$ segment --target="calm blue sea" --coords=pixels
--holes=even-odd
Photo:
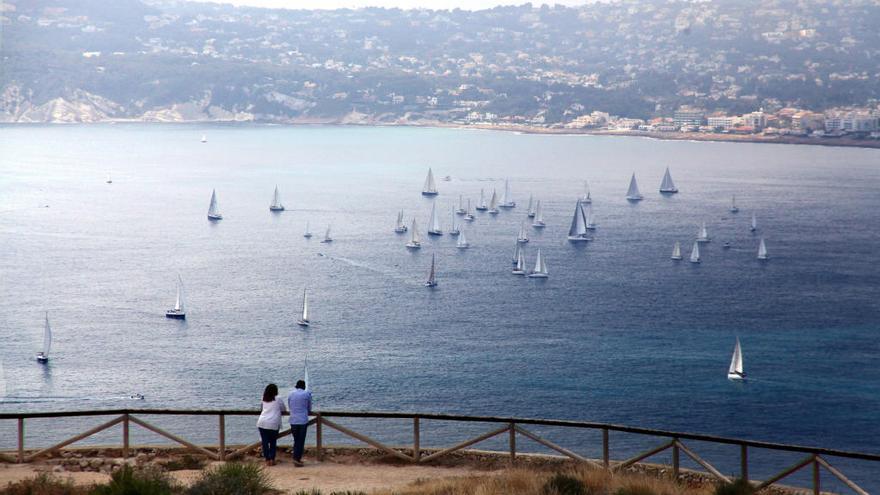
[[[0,362],[6,377],[0,412],[133,407],[206,408],[256,407],[266,382],[288,387],[302,374],[306,355],[317,405],[320,409],[414,411],[579,419],[880,453],[880,151],[812,146],[660,141],[637,138],[527,135],[485,131],[412,128],[154,125],[0,127]],[[450,235],[424,239],[422,250],[410,253],[393,229],[398,209],[424,226],[435,203],[448,230],[453,203],[501,188],[507,177],[519,207],[464,225],[471,249],[461,252]],[[510,275],[515,238],[530,194],[544,203],[547,229],[531,231],[525,254],[531,263],[539,246],[546,257],[550,279],[536,280]],[[589,245],[567,243],[568,222],[588,179],[598,229]],[[703,220],[712,237],[698,266],[668,259],[675,240],[687,252]],[[736,336],[741,338],[748,383],[729,383],[726,372]],[[48,310],[55,336],[50,365],[42,367],[32,359],[41,346],[43,313]],[[185,283],[189,316],[185,322],[165,319],[164,311],[173,305],[178,273]],[[880,489],[880,466],[843,462],[855,480]],[[28,440],[40,445],[49,430],[59,439],[74,426],[35,421]],[[548,430],[546,435],[598,456],[597,434],[584,439]],[[363,425],[389,441],[408,441],[408,425]],[[620,458],[652,442],[612,435],[612,454]],[[314,324],[306,331],[295,325],[302,292],[308,287]],[[737,451],[698,446],[729,472],[735,472]],[[440,425],[427,443],[448,443],[470,432]],[[429,165],[435,171],[440,195],[432,199],[419,195]],[[668,165],[681,193],[663,197],[656,191]],[[636,205],[623,199],[633,171],[646,199]],[[208,223],[206,213],[212,189],[216,189],[224,221]],[[14,446],[14,424],[0,422],[0,449]],[[267,209],[276,184],[288,211],[272,215]],[[229,426],[244,441],[253,437],[251,417]],[[422,286],[435,253],[439,285],[434,291]],[[765,237],[771,260],[756,261],[758,239]],[[163,424],[191,433],[195,427],[165,418]],[[332,224],[333,244],[318,242],[327,225]],[[794,456],[767,460],[767,466],[793,463]],[[758,217],[758,233],[748,231],[752,212]],[[126,400],[132,392],[146,395],[143,403]],[[727,211],[735,193],[740,213]],[[306,221],[317,236],[303,239]]]

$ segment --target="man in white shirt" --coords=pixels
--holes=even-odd
[[[302,459],[309,417],[311,413],[312,395],[310,391],[306,390],[306,386],[304,380],[299,380],[289,395],[287,401],[290,414],[290,423],[293,440],[293,460],[296,467],[303,467]]]

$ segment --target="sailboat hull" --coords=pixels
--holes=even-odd
[[[35,358],[38,363],[44,364],[48,363],[49,359],[47,356],[45,356],[42,352],[37,354]]]
[[[282,206],[270,206],[269,209],[270,211],[277,212],[285,211],[285,208]]]
[[[732,373],[728,373],[727,378],[729,379],[727,380],[738,381],[745,381],[745,377],[744,374]]]
[[[568,236],[567,240],[570,242],[586,242],[590,240],[590,238],[585,236]]]
[[[310,322],[305,320],[301,320],[301,319],[296,322],[297,324],[298,325],[302,327],[308,327],[310,326]]]
[[[421,246],[420,243],[416,243],[410,242],[405,245],[406,248],[413,249],[420,249]]]
[[[425,282],[424,285],[426,287],[432,288],[437,286],[437,284],[436,282],[432,282],[428,281],[430,282]]]
[[[167,318],[176,319],[185,319],[186,317],[186,313],[181,311],[175,310],[168,310],[165,314]]]
[[[223,216],[218,214],[213,214],[215,215],[209,214],[208,213],[207,218],[211,221],[218,221],[223,219]]]
[[[424,196],[434,196],[438,195],[438,192],[434,191],[422,191],[421,195],[422,194]]]
[[[544,222],[534,222],[532,225],[533,228],[543,228],[546,226]]]
[[[394,232],[397,233],[404,233],[408,231],[408,228],[404,226],[400,227],[398,227],[394,229]]]
[[[660,193],[667,194],[674,194],[679,192],[680,191],[676,188],[672,188],[668,189],[661,188],[659,191]]]
[[[625,198],[629,201],[640,201],[644,199],[642,195],[634,195],[632,196],[628,196]]]
[[[515,202],[511,202],[509,203],[499,204],[499,207],[502,208],[508,209],[513,208],[517,205],[516,204]]]
[[[530,278],[548,278],[548,274],[542,273],[532,273],[527,276]]]

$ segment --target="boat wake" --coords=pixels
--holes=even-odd
[[[42,403],[71,402],[82,402],[87,401],[102,402],[125,401],[134,401],[142,399],[133,395],[128,396],[109,396],[99,397],[77,396],[10,396],[0,397],[0,405],[5,404],[19,404]]]

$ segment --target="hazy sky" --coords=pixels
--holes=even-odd
[[[219,3],[225,3],[243,6],[301,9],[319,9],[352,8],[374,6],[385,7],[414,8],[449,9],[458,8],[474,10],[490,8],[500,5],[519,5],[525,3],[529,0],[210,0]],[[532,0],[532,4],[537,6],[546,3],[550,5],[559,4],[571,6],[594,2],[598,0]]]

